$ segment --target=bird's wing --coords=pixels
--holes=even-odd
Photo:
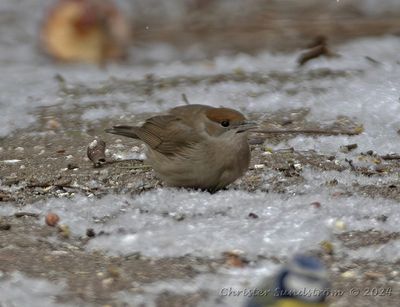
[[[182,119],[177,116],[171,115],[158,115],[160,116],[155,116],[146,120],[142,127],[126,126],[115,126],[111,129],[106,130],[106,132],[125,136],[140,139],[153,149],[159,152],[167,155],[180,153],[193,144],[200,141],[201,137],[197,133],[193,133],[193,128],[184,123]]]

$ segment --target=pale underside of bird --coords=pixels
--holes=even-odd
[[[119,125],[105,131],[106,132],[142,140],[148,147],[147,157],[148,163],[153,167],[156,173],[168,186],[192,188],[208,190],[213,192],[225,187],[243,175],[248,168],[250,160],[250,149],[248,143],[248,130],[257,127],[254,123],[247,121],[243,114],[235,110],[227,108],[216,108],[204,105],[186,105],[171,109],[167,113],[148,118],[142,126],[133,126]]]

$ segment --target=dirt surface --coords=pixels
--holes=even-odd
[[[115,192],[135,195],[162,186],[149,167],[141,160],[118,161],[112,154],[121,151],[129,151],[132,147],[142,153],[143,147],[135,140],[120,139],[103,133],[104,129],[115,123],[116,119],[106,119],[91,123],[80,122],[72,111],[67,114],[60,108],[54,106],[38,110],[40,121],[28,130],[21,130],[1,140],[0,167],[3,188],[0,192],[0,203],[11,203],[24,212],[24,205],[40,200],[56,197],[68,199],[79,193],[94,198]],[[67,280],[69,294],[58,297],[60,302],[114,306],[121,306],[120,302],[111,296],[119,291],[126,290],[132,293],[140,293],[141,287],[151,282],[173,278],[180,279],[192,278],[198,274],[197,267],[202,266],[202,270],[213,274],[218,268],[228,265],[222,256],[218,259],[187,257],[154,260],[138,254],[112,257],[100,252],[89,252],[84,248],[93,235],[108,235],[104,233],[94,234],[89,231],[73,237],[68,231],[45,225],[43,217],[32,214],[24,214],[0,217],[0,271],[7,275],[16,269],[29,276],[44,278],[52,281]],[[369,160],[374,167],[364,168],[357,167],[350,163],[339,163],[335,156],[324,156],[313,151],[299,152],[290,148],[274,151],[267,147],[298,135],[298,133],[266,135],[261,133],[251,134],[252,163],[246,175],[228,188],[250,191],[277,192],[290,196],[291,190],[304,182],[303,171],[309,169],[320,171],[347,171],[360,176],[383,178],[399,173],[400,159],[386,160],[370,151],[359,158]],[[332,249],[322,249],[313,251],[322,257],[330,270],[334,289],[344,290],[339,305],[335,305],[338,297],[330,297],[333,306],[397,306],[400,296],[400,276],[396,268],[372,261],[354,261],[351,266],[344,265],[339,246],[336,242]],[[343,116],[328,124],[307,121],[308,109],[290,110],[281,110],[272,114],[249,114],[250,118],[261,120],[263,129],[307,130],[310,135],[355,134],[362,132],[362,124]],[[333,180],[320,185],[338,186],[332,197],[356,194],[400,200],[400,187],[397,181],[390,181],[380,185],[341,185]],[[334,239],[346,247],[355,249],[384,243],[400,238],[400,233],[371,232],[343,232]],[[96,136],[106,141],[109,150],[107,163],[97,168],[86,158],[86,147]],[[147,79],[133,82],[112,80],[105,86],[107,92],[112,86],[129,90],[133,84],[144,90],[158,90],[161,83],[165,86],[174,86],[173,79]],[[164,292],[158,299],[158,306],[191,306],[205,297],[203,293],[181,296]],[[240,74],[236,75],[223,75],[219,77],[203,77],[202,82],[218,82],[219,78],[239,78],[238,83],[248,78],[257,79],[267,83],[269,79],[284,80],[290,76],[252,76]],[[364,292],[371,288],[392,289],[390,295],[370,296],[366,293],[358,296],[347,295],[350,288],[357,288]],[[81,98],[86,92],[101,91],[105,88],[88,88],[81,85],[70,85],[60,89]],[[313,71],[307,77],[324,74],[332,78],[339,77],[345,72]],[[124,117],[125,122],[138,123],[149,114]],[[364,218],[385,222],[385,216],[369,216]],[[261,174],[270,169],[272,175],[266,179]],[[258,265],[256,260],[248,265]],[[188,78],[184,82],[193,82]],[[122,83],[131,85],[125,87]]]
[[[397,11],[385,11],[373,14],[361,9],[360,1],[328,1],[308,0],[298,1],[282,0],[278,1],[262,0],[252,0],[243,5],[233,5],[230,10],[218,5],[218,1],[209,0],[187,1],[185,13],[172,23],[162,14],[150,22],[146,14],[140,15],[140,11],[132,11],[135,16],[133,25],[134,35],[134,44],[140,45],[144,42],[172,42],[176,46],[183,48],[201,43],[208,47],[203,50],[210,56],[223,51],[227,53],[236,52],[254,53],[266,49],[281,52],[286,52],[305,47],[311,40],[320,35],[327,37],[332,44],[342,43],[360,37],[368,37],[393,34],[397,36],[400,32],[400,23]]]

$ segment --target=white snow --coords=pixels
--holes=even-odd
[[[133,198],[122,195],[110,195],[100,199],[96,199],[79,196],[69,199],[54,199],[25,206],[23,210],[40,213],[43,217],[49,211],[57,213],[61,219],[60,223],[66,223],[73,233],[82,237],[88,228],[93,228],[96,232],[105,231],[108,235],[98,236],[91,240],[88,248],[105,250],[112,254],[123,255],[139,252],[144,255],[157,258],[190,255],[214,258],[219,258],[223,252],[238,249],[243,251],[248,258],[255,258],[259,255],[285,257],[294,253],[319,248],[320,241],[333,239],[333,234],[343,231],[374,229],[393,232],[397,231],[400,220],[400,214],[397,209],[397,202],[384,199],[373,199],[356,196],[347,197],[334,195],[337,188],[323,188],[324,180],[315,177],[311,181],[286,195],[258,192],[252,193],[228,190],[219,192],[213,195],[205,192],[163,188],[143,193]],[[16,210],[3,205],[0,209],[0,214],[10,214]],[[384,215],[389,218],[383,223],[375,218]],[[321,203],[321,208],[315,208],[310,204],[317,201]],[[249,213],[255,213],[259,217],[255,219],[248,217]],[[338,174],[337,179],[344,178],[343,174]]]
[[[19,272],[14,272],[8,277],[3,276],[0,279],[0,287],[1,291],[0,300],[0,306],[9,307],[20,306],[43,307],[51,307],[53,306],[68,307],[73,305],[57,302],[57,296],[66,292],[66,283],[56,283],[43,279],[28,277]]]

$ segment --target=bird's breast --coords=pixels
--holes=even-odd
[[[222,140],[215,138],[209,139],[192,145],[173,155],[165,155],[149,148],[147,156],[149,162],[161,179],[171,186],[188,187],[207,189],[219,189],[224,187],[231,183],[243,175],[248,168],[250,157],[250,152],[246,137],[234,141]]]

